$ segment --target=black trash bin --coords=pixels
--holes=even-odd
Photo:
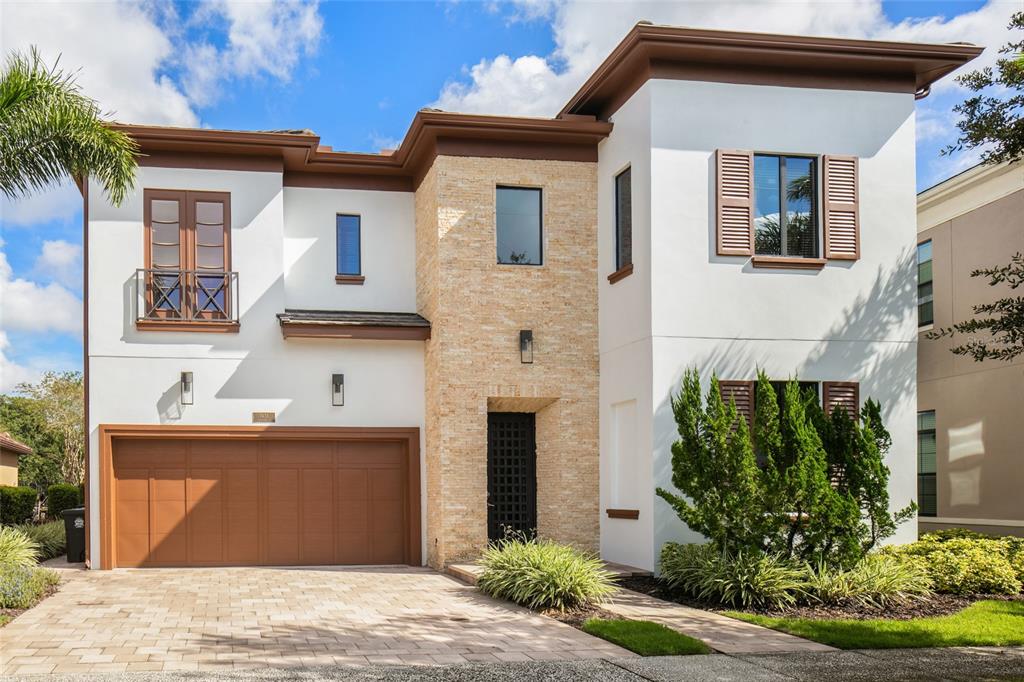
[[[63,510],[62,515],[65,524],[67,555],[67,562],[72,563],[85,562],[85,530],[84,507]]]

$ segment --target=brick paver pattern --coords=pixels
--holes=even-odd
[[[129,569],[67,573],[61,590],[0,630],[0,676],[31,673],[210,670],[350,664],[435,664],[628,657],[632,653],[554,620],[490,598],[453,579],[425,568],[235,568]]]

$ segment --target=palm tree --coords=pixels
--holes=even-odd
[[[65,74],[55,66],[47,68],[36,49],[32,48],[28,55],[15,52],[10,55],[0,78],[0,192],[10,198],[22,197],[68,177],[79,178],[91,176],[102,183],[111,201],[119,205],[134,184],[137,146],[131,136],[106,126],[95,101],[81,93],[73,74]]]

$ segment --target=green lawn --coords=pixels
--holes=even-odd
[[[727,612],[729,616],[843,649],[852,649],[969,646],[1024,646],[1024,602],[980,601],[960,612],[952,615],[904,621],[892,620],[818,620],[768,617],[738,612]]]
[[[582,630],[592,635],[606,640],[643,656],[706,654],[712,651],[702,642],[659,624],[647,621],[617,620],[592,618],[583,623]]]

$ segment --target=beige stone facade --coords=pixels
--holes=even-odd
[[[538,534],[596,551],[599,540],[598,368],[596,167],[594,163],[438,156],[416,192],[417,310],[432,322],[432,337],[426,347],[426,460],[427,558],[434,567],[477,555],[487,543],[487,415],[489,411],[536,412]],[[497,185],[536,187],[543,189],[543,265],[505,265],[496,263],[495,198]],[[522,364],[517,341],[520,329],[533,330],[535,347],[533,364]]]

